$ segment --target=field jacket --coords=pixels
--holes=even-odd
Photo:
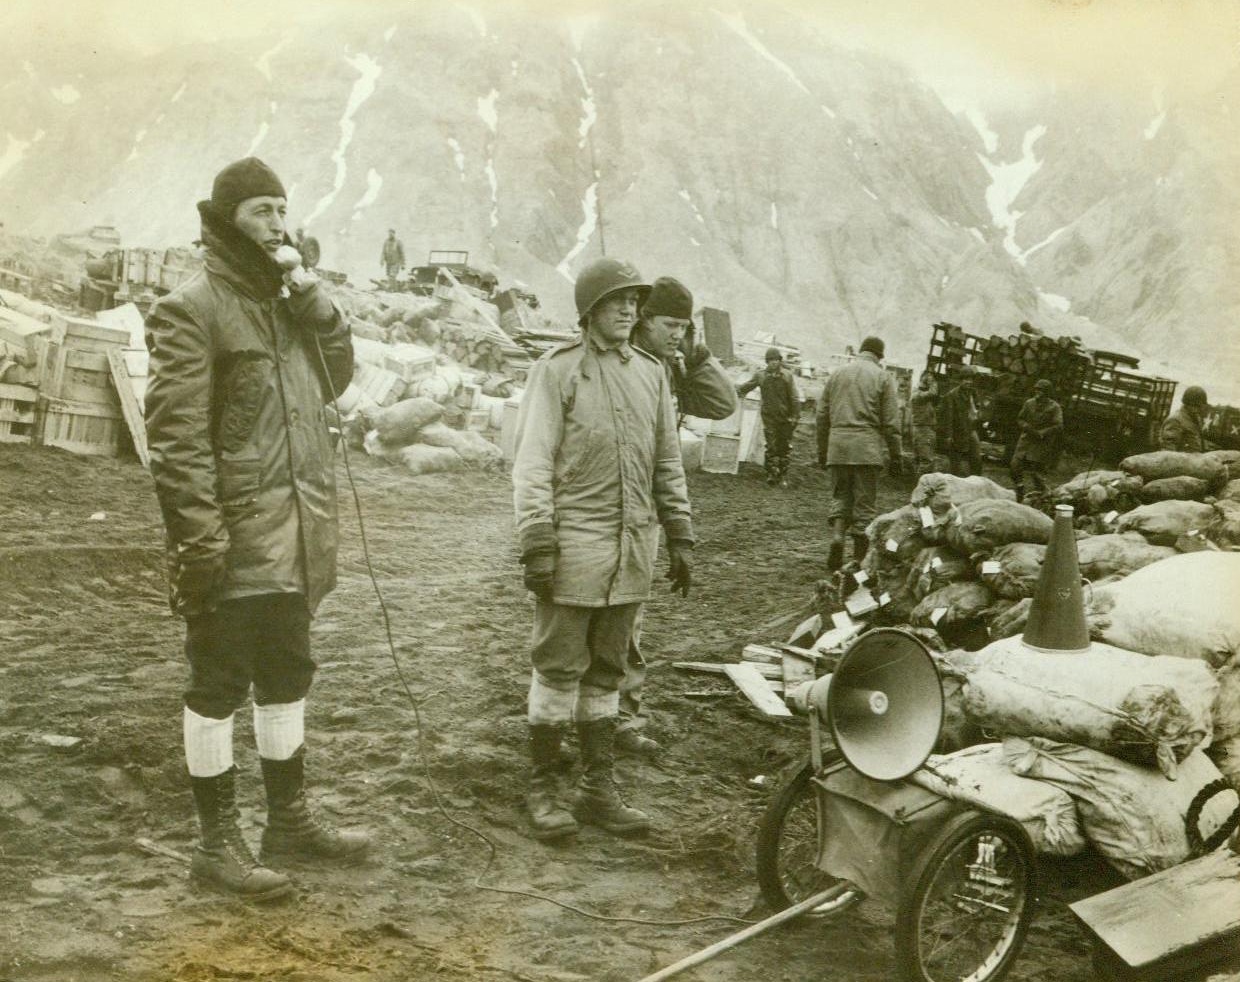
[[[291,297],[282,297],[279,269],[229,225],[215,224],[204,210],[203,238],[208,248],[204,269],[152,306],[145,325],[150,364],[145,409],[151,471],[165,524],[173,585],[180,563],[224,555],[227,573],[222,599],[273,593],[300,593],[312,611],[335,583],[338,534],[333,450],[324,415],[324,401],[347,387],[353,372],[353,351],[346,319],[320,286]]]
[[[669,539],[693,542],[689,503],[668,377],[660,360],[625,343],[609,350],[585,339],[557,347],[541,357],[531,371],[518,416],[513,471],[515,524],[523,545],[553,528],[558,551],[552,599],[558,604],[597,607],[644,601],[650,592],[661,523]]]
[[[1061,449],[1063,424],[1062,409],[1052,398],[1041,402],[1036,396],[1025,401],[1018,416],[1018,424],[1021,431],[1014,454],[1024,460],[1053,467],[1058,461]]]
[[[900,460],[902,451],[898,400],[895,381],[871,352],[863,351],[852,361],[833,372],[825,385],[817,415],[817,425],[830,433],[826,461],[827,465],[883,465],[887,459]]]
[[[1182,407],[1171,415],[1162,423],[1159,433],[1159,449],[1195,453],[1203,452],[1205,448],[1201,423],[1191,411]]]
[[[775,371],[764,369],[739,386],[736,391],[742,397],[755,388],[759,388],[761,396],[761,416],[764,421],[783,421],[795,423],[799,417],[800,409],[800,400],[795,381],[791,371],[781,367]]]

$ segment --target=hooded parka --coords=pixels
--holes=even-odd
[[[175,588],[181,564],[225,556],[226,576],[220,600],[276,593],[301,593],[312,612],[336,582],[337,516],[333,450],[323,405],[348,385],[353,372],[353,351],[346,319],[318,284],[293,296],[282,286],[281,268],[205,201],[199,205],[207,251],[204,269],[152,306],[145,325],[150,364],[145,406],[151,469],[166,527],[173,609],[182,610]]]

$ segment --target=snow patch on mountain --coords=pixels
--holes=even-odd
[[[1040,290],[1037,293],[1039,300],[1055,310],[1065,313],[1071,309],[1071,303],[1069,299],[1060,295],[1047,293]]]
[[[52,96],[59,102],[65,105],[70,105],[76,102],[81,98],[81,93],[72,85],[67,83],[57,88],[54,88],[50,90]]]
[[[397,29],[397,25],[393,25],[386,29],[383,36],[385,43],[390,42]]]
[[[585,147],[592,127],[597,120],[597,111],[594,93],[587,79],[584,71],[578,59],[573,58],[572,63],[577,73],[581,85],[585,94],[581,99],[583,116],[578,128],[579,138],[579,148]]]
[[[968,106],[959,108],[958,113],[964,115],[966,119],[974,128],[981,138],[987,155],[993,155],[998,147],[998,136],[989,126],[984,114],[977,106]]]
[[[279,41],[271,48],[264,52],[254,63],[257,69],[269,82],[272,81],[271,64],[271,59],[290,42],[290,38],[286,36]]]
[[[678,195],[688,204],[692,210],[694,216],[699,223],[705,225],[705,220],[702,214],[692,199],[688,191],[682,188],[678,191]]]
[[[1025,251],[1021,257],[1022,265],[1031,255],[1054,242],[1061,234],[1067,230],[1067,226],[1062,226],[1055,230],[1042,240]]]
[[[126,159],[126,162],[134,160],[138,157],[140,146],[147,134],[147,130],[143,128],[138,130],[135,136],[135,141],[130,153]]]
[[[1155,137],[1165,121],[1167,114],[1165,110],[1156,116],[1144,130],[1143,135],[1146,140],[1151,140]]]
[[[365,209],[375,202],[383,184],[383,179],[374,168],[369,168],[367,175],[367,190],[353,207],[353,220],[357,220]]]
[[[731,14],[725,14],[718,10],[712,11],[722,20],[724,24],[741,38],[761,57],[773,65],[787,77],[802,91],[809,95],[809,91],[790,66],[778,58],[748,29],[744,15],[739,12]]]
[[[457,4],[458,7],[469,17],[481,37],[487,37],[487,23],[485,18],[479,10],[466,4]]]
[[[1003,164],[994,162],[989,156],[978,154],[978,158],[991,178],[991,184],[986,188],[985,198],[995,226],[1005,231],[1004,249],[1023,265],[1026,259],[1015,240],[1016,223],[1022,213],[1012,210],[1012,206],[1026,184],[1041,166],[1041,161],[1034,156],[1033,146],[1047,131],[1047,126],[1040,124],[1026,131],[1023,138],[1021,155],[1017,160]]]
[[[877,201],[879,198],[869,187],[862,185],[862,190],[872,199]]]
[[[45,131],[40,129],[30,140],[22,141],[15,137],[10,133],[6,134],[6,145],[4,153],[0,157],[0,179],[2,179],[5,173],[17,165],[22,159],[29,148],[43,138]]]
[[[255,155],[256,151],[266,138],[269,130],[269,123],[264,120],[260,125],[257,133],[243,156],[247,157]]]
[[[587,188],[582,202],[583,220],[578,230],[577,241],[557,266],[557,272],[570,283],[575,282],[570,268],[572,263],[588,244],[597,226],[598,214],[598,182],[596,181]]]
[[[459,173],[461,180],[465,181],[465,158],[460,144],[455,138],[448,138],[446,142],[452,150],[454,161]]]
[[[339,123],[341,137],[331,157],[335,165],[335,175],[332,190],[320,199],[305,220],[307,224],[325,212],[335,199],[344,185],[347,171],[345,155],[355,132],[353,117],[361,106],[374,94],[378,77],[382,70],[381,66],[366,54],[362,53],[344,60],[359,73],[359,77],[352,87],[346,107]]]
[[[772,201],[770,205],[770,223],[773,229],[778,230],[779,226],[779,219],[778,208],[776,202]]]
[[[486,97],[477,99],[477,113],[491,132],[496,133],[498,117],[496,105],[499,94],[494,87]]]
[[[485,168],[485,172],[489,181],[491,199],[490,222],[491,229],[494,230],[498,225],[498,184],[496,172],[494,166],[493,159],[488,158]]]

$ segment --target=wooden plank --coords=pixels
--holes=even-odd
[[[672,662],[672,667],[684,671],[694,671],[713,674],[726,674],[726,670],[730,663],[712,663],[689,661]],[[765,678],[772,679],[782,679],[782,669],[779,665],[771,664],[751,664],[752,668]]]
[[[130,432],[136,454],[144,467],[148,467],[150,462],[144,418],[134,393],[125,359],[122,350],[114,349],[107,352],[107,360],[110,368],[112,381],[119,397],[123,416]]]
[[[811,641],[821,633],[822,627],[821,614],[815,613],[797,625],[788,639],[788,644],[795,644],[798,640],[802,640],[807,638]]]
[[[1222,939],[1240,937],[1240,856],[1225,848],[1070,905],[1072,912],[1128,966],[1137,969],[1216,944]]]
[[[762,663],[778,665],[782,663],[782,655],[780,650],[770,646],[759,644],[749,644],[742,650],[741,661]]]
[[[818,678],[813,661],[807,661],[802,657],[785,650],[781,666],[783,674],[784,691],[789,692],[798,685],[804,682],[811,682]]]
[[[756,708],[766,716],[775,718],[782,717],[791,717],[792,713],[781,699],[772,690],[767,681],[753,664],[743,663],[735,665],[725,665],[725,672]]]

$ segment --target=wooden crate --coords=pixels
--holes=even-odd
[[[708,433],[703,440],[701,470],[710,473],[721,473],[734,474],[738,473],[741,448],[741,436],[718,433]]]
[[[356,362],[353,383],[380,408],[390,406],[401,399],[407,386],[404,380],[394,373],[382,367],[364,362]]]
[[[702,331],[701,340],[711,352],[725,364],[731,364],[735,357],[730,314],[726,311],[714,308],[706,307],[701,309]]]
[[[40,396],[39,401],[38,442],[45,446],[57,447],[79,454],[101,456],[117,456],[119,452],[120,435],[125,426],[120,410],[104,405],[74,402]]]
[[[33,441],[36,419],[37,389],[27,386],[0,383],[0,442],[17,443],[29,443]]]
[[[57,313],[52,320],[52,339],[55,344],[77,348],[81,350],[105,352],[114,347],[127,347],[129,340],[128,330],[106,325],[91,319],[70,316]]]
[[[490,428],[491,417],[491,413],[489,409],[471,409],[466,411],[465,428],[481,432]]]

